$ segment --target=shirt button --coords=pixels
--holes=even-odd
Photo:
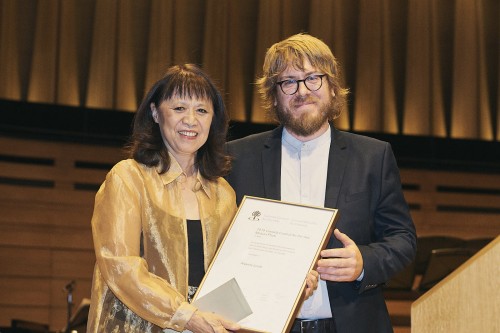
[[[202,182],[197,181],[193,188],[194,191],[196,191],[200,190],[202,186],[201,183]]]

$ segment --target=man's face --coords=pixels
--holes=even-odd
[[[284,126],[293,134],[300,139],[312,139],[322,134],[327,129],[329,116],[334,112],[332,106],[333,98],[335,95],[333,91],[329,86],[327,77],[322,77],[322,87],[315,91],[310,91],[303,82],[300,82],[297,92],[292,95],[285,95],[279,86],[276,87],[277,93],[275,104],[279,121]],[[278,82],[289,79],[297,80],[301,80],[305,79],[311,75],[318,75],[325,74],[313,68],[308,60],[304,60],[304,70],[297,69],[290,65],[278,77]]]

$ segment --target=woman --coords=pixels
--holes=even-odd
[[[199,311],[187,301],[194,293],[236,211],[235,193],[222,177],[229,171],[230,161],[223,151],[228,123],[222,97],[208,76],[197,67],[189,64],[171,67],[163,78],[154,84],[141,104],[134,118],[132,141],[130,147],[131,158],[120,162],[111,169],[96,196],[92,225],[92,229],[97,261],[93,277],[92,296],[87,332],[161,332],[164,328],[176,331],[211,332],[240,329],[238,325],[226,320],[215,314]]]

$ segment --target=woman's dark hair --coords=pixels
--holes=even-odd
[[[225,109],[223,98],[213,82],[200,68],[192,64],[184,64],[170,67],[162,78],[154,84],[141,103],[134,117],[131,141],[128,147],[130,157],[139,162],[151,167],[160,167],[160,173],[165,173],[170,167],[170,159],[167,148],[163,142],[159,126],[153,119],[151,107],[151,102],[158,108],[162,102],[176,96],[210,100],[213,104],[214,114],[206,143],[198,150],[195,163],[202,176],[210,181],[227,174],[230,169],[230,158],[225,152],[225,145],[229,119]]]

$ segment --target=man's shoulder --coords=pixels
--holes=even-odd
[[[380,147],[385,146],[389,143],[376,138],[374,138],[366,135],[355,133],[338,130],[337,129],[334,138],[340,141],[344,141],[352,144],[357,145],[373,147]]]
[[[227,145],[230,150],[237,149],[246,148],[244,147],[260,148],[267,142],[272,138],[275,133],[275,130],[272,130],[259,133],[249,135],[245,137],[233,140],[228,142]]]
[[[236,144],[240,144],[253,143],[261,141],[263,141],[263,142],[273,135],[274,130],[270,130],[268,131],[251,134],[247,136],[233,140],[232,140],[227,143],[232,145]]]

